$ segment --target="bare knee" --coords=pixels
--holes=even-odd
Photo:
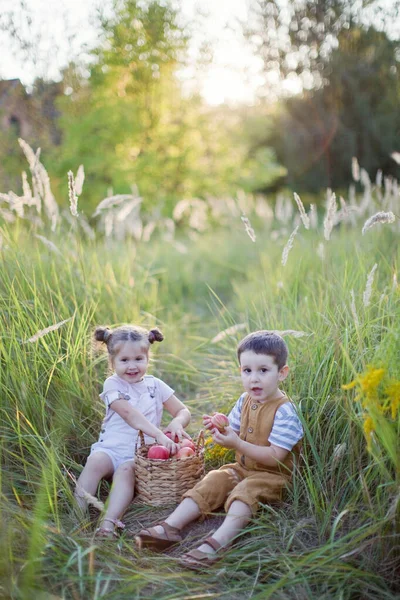
[[[85,466],[85,470],[89,470],[91,473],[96,474],[99,478],[106,477],[112,475],[113,471],[113,466],[112,462],[110,458],[107,454],[100,452],[95,452],[89,456]]]
[[[132,463],[127,462],[119,466],[115,472],[114,477],[114,481],[116,478],[129,479],[133,479],[135,473],[134,464]]]

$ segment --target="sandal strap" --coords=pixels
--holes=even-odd
[[[159,523],[156,525],[163,527],[165,533],[168,538],[169,534],[176,535],[176,534],[180,535],[180,530],[176,527],[170,525],[165,521],[163,521]]]
[[[215,552],[218,552],[221,548],[222,547],[220,543],[212,537],[210,536],[206,538],[205,538],[202,543],[208,544]]]
[[[148,535],[155,539],[173,542],[178,542],[182,539],[180,531],[178,528],[171,526],[164,521],[155,524],[155,525],[142,530],[138,535]],[[158,532],[154,527],[161,526],[163,529],[163,535]]]
[[[103,523],[105,521],[113,523],[114,526],[120,529],[124,529],[125,528],[125,524],[121,521],[117,519],[107,518],[107,517],[103,519]]]
[[[99,536],[103,535],[107,537],[112,537],[116,536],[118,537],[114,529],[107,529],[103,527],[100,527],[95,530],[95,534],[96,536],[101,535]]]

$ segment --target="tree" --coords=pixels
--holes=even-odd
[[[287,182],[297,189],[318,190],[327,186],[344,186],[351,181],[351,159],[355,155],[373,178],[378,168],[384,169],[387,174],[397,174],[396,164],[390,158],[390,153],[396,150],[396,138],[399,132],[399,43],[389,36],[399,16],[400,0],[361,0],[356,3],[349,0],[298,0],[291,2],[280,0],[258,0],[256,14],[252,29],[252,37],[264,62],[265,75],[275,74],[281,83],[295,80],[301,83],[303,94],[284,98],[281,88],[281,101],[276,110],[275,126],[264,134],[263,145],[273,144],[278,159],[288,170]]]
[[[354,155],[373,178],[379,168],[386,174],[399,175],[399,169],[389,155],[397,149],[400,132],[400,114],[398,107],[400,92],[400,72],[396,42],[389,40],[385,34],[371,27],[367,30],[356,28],[342,31],[338,37],[338,48],[334,50],[321,72],[326,83],[321,89],[307,92],[300,97],[290,98],[283,104],[273,132],[264,143],[271,143],[276,148],[278,159],[288,168],[288,182],[293,188],[316,191],[322,188],[346,186],[351,180],[351,160]]]
[[[175,106],[179,115],[180,93],[174,72],[180,66],[187,39],[177,23],[177,13],[168,3],[115,0],[113,16],[101,18],[101,42],[93,53],[96,60],[91,69],[90,78],[86,81],[77,76],[77,69],[70,67],[68,77],[74,79],[69,94],[60,105],[62,112],[63,143],[59,166],[60,173],[74,167],[72,160],[84,162],[87,175],[87,184],[91,184],[101,197],[110,186],[117,190],[132,183],[139,184],[141,193],[146,194],[153,193],[159,188],[160,178],[156,171],[160,162],[165,160],[166,153],[162,150],[167,131],[171,132],[176,126],[174,122]]]
[[[311,89],[323,85],[326,66],[329,62],[332,51],[338,47],[340,33],[359,28],[367,28],[372,25],[378,30],[389,32],[398,21],[400,13],[400,0],[361,0],[357,3],[350,0],[298,0],[291,2],[284,0],[255,0],[252,27],[247,30],[257,48],[257,52],[264,62],[264,71],[278,73],[281,80],[288,78],[300,78],[304,89]]]

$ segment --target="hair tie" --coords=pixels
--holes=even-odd
[[[109,328],[105,328],[103,336],[104,342],[107,342],[111,335],[111,330]]]

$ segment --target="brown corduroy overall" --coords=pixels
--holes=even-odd
[[[254,515],[257,511],[259,503],[274,503],[281,500],[284,492],[290,482],[293,468],[293,458],[298,456],[301,446],[299,441],[282,463],[274,467],[269,467],[236,452],[236,463],[224,465],[220,469],[211,471],[193,488],[185,493],[183,497],[191,498],[197,503],[202,514],[210,513],[224,505],[226,512],[234,500],[239,500],[250,506]],[[241,414],[241,423],[239,437],[247,442],[260,446],[270,446],[268,439],[272,429],[276,411],[283,404],[289,401],[288,396],[262,403],[256,401],[248,394],[243,403]]]

